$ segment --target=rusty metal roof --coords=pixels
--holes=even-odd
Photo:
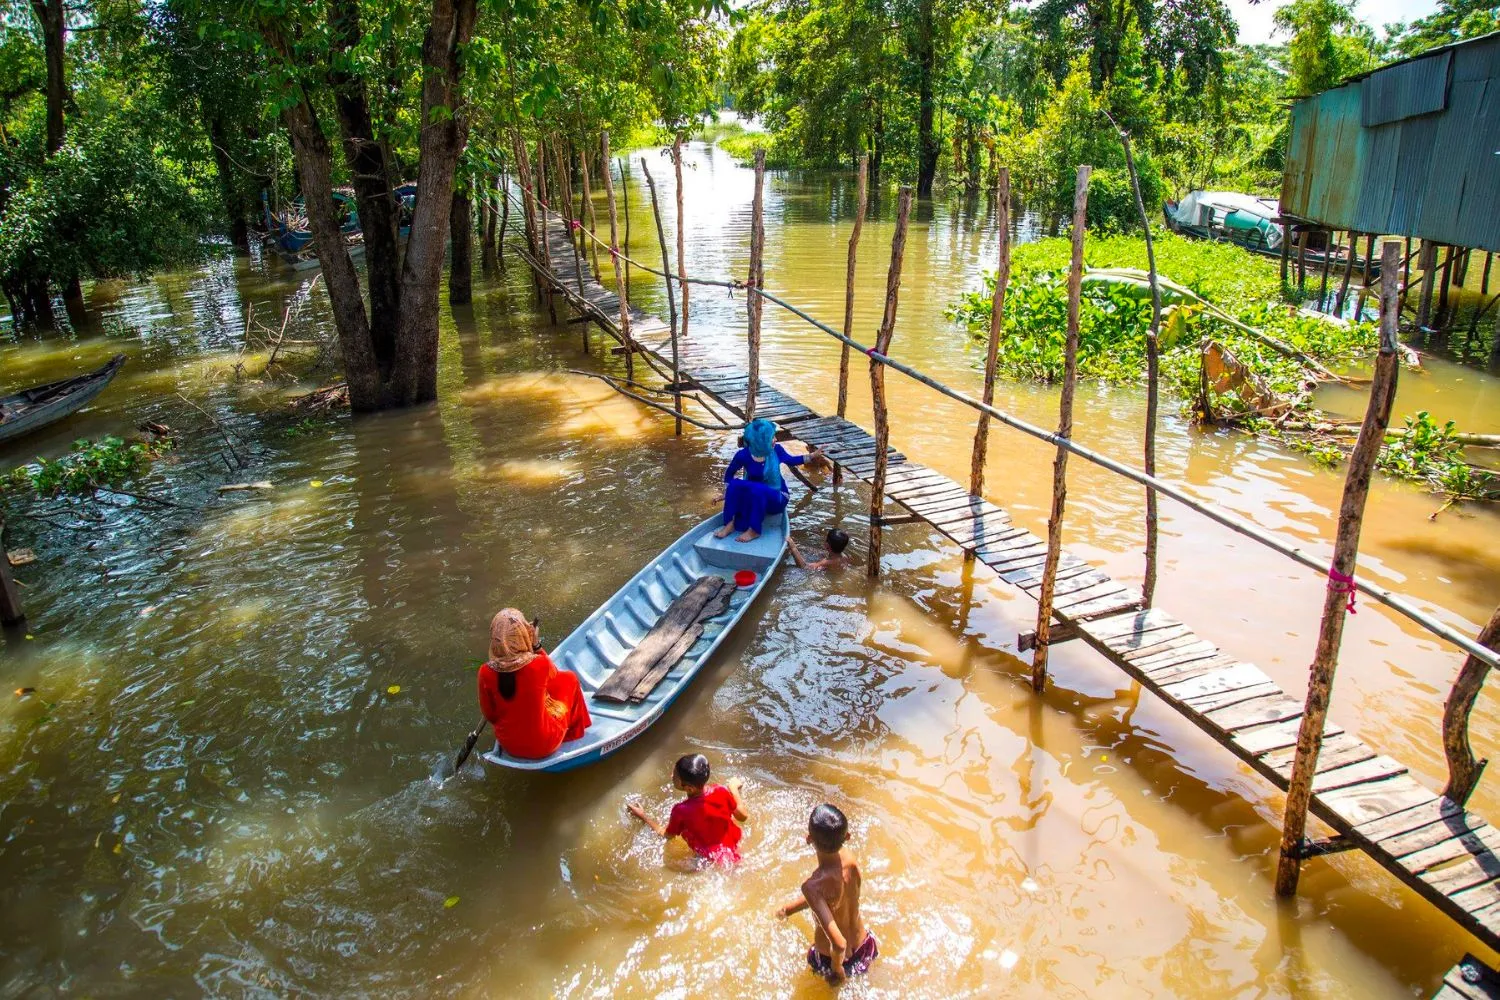
[[[1500,32],[1440,48],[1372,72],[1336,88],[1298,102],[1292,107],[1292,124],[1281,201],[1282,214],[1335,228],[1385,235],[1413,236],[1453,245],[1500,250]]]

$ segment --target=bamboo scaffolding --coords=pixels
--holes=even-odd
[[[882,539],[882,519],[888,459],[889,428],[884,379],[884,366],[872,355],[869,366],[875,429],[875,468],[872,476],[867,563],[867,574],[871,579],[879,577]],[[913,194],[910,186],[902,186],[899,193],[897,218],[893,237],[883,316],[874,351],[883,356],[888,354],[894,330],[907,229]]]
[[[1346,616],[1353,607],[1353,587],[1358,558],[1358,547],[1369,487],[1394,402],[1400,366],[1397,302],[1392,285],[1382,285],[1379,351],[1369,401],[1360,436],[1349,459],[1322,616],[1287,795],[1276,880],[1276,894],[1286,896],[1296,893],[1302,859],[1306,856],[1304,835]],[[1386,241],[1382,248],[1382,268],[1397,268],[1400,249],[1395,241]]]
[[[754,158],[754,191],[752,209],[750,264],[747,286],[748,340],[748,384],[744,414],[747,422],[754,419],[760,378],[761,321],[764,301],[753,291],[764,287],[763,259],[764,245],[764,193],[765,151],[757,148]]]
[[[628,291],[618,257],[618,225],[612,174],[607,168],[604,177],[610,228],[610,253],[618,302],[620,335],[624,343],[626,363],[627,382],[634,383],[634,373],[635,350],[631,334]],[[603,129],[600,138],[603,161],[607,166],[610,160],[609,149],[609,132]],[[680,394],[676,397],[677,431],[681,434],[681,404]],[[675,381],[679,381],[674,358],[673,376]]]
[[[1081,288],[1088,188],[1092,168],[1086,164],[1077,168],[1072,226],[1072,252],[1068,283],[1067,329],[1065,347],[1065,367],[1059,407],[1058,438],[1071,438],[1073,405],[1076,385]],[[1035,630],[1036,644],[1032,668],[1032,686],[1039,694],[1045,687],[1049,637],[1057,569],[1061,554],[1063,520],[1066,506],[1066,478],[1068,450],[1059,446],[1054,460],[1052,505],[1048,525],[1047,548],[1039,597],[1038,623]]]

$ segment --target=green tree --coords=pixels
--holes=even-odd
[[[1337,85],[1345,78],[1372,68],[1378,63],[1379,51],[1373,31],[1356,17],[1354,10],[1357,0],[1295,0],[1275,12],[1274,23],[1279,31],[1289,34],[1289,90],[1295,95],[1311,95]]]

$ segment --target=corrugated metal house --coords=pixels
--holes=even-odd
[[[1500,251],[1500,32],[1445,46],[1379,69],[1323,93],[1300,100],[1293,106],[1290,140],[1280,204],[1283,216],[1337,230],[1417,237],[1440,244]]]

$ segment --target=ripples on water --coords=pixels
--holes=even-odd
[[[1270,890],[1280,800],[1226,754],[1074,644],[1053,651],[1054,687],[1037,699],[1013,648],[1035,609],[917,525],[888,532],[887,577],[873,587],[855,570],[830,579],[788,568],[702,678],[648,735],[603,764],[560,777],[469,770],[440,789],[424,778],[474,723],[473,675],[491,612],[509,602],[540,616],[552,644],[713,504],[731,441],[696,431],[676,441],[663,417],[559,370],[602,362],[579,355],[579,328],[545,329],[518,269],[477,284],[475,306],[444,320],[439,405],[288,436],[280,403],[303,385],[233,381],[246,303],[275,318],[300,289],[304,328],[327,327],[326,305],[302,277],[226,261],[201,272],[95,291],[103,312],[139,332],[0,347],[6,384],[28,384],[129,352],[133,362],[95,409],[5,455],[10,460],[155,418],[188,431],[143,488],[183,499],[192,514],[125,504],[88,533],[12,531],[42,556],[22,573],[34,634],[5,648],[7,682],[37,694],[0,701],[0,992],[6,995],[827,996],[803,963],[810,922],[771,917],[813,864],[802,834],[810,807],[829,798],[850,812],[882,958],[848,996],[1187,997],[1395,997],[1426,993],[1469,942],[1360,856],[1309,863],[1298,901],[1277,905]],[[1310,575],[1196,518],[1166,509],[1161,603],[1299,691],[1322,591]],[[1437,782],[1436,708],[1458,659],[1363,605],[1352,623],[1334,716]],[[1430,514],[1434,500],[1386,483],[1374,497],[1363,571],[1473,620],[1486,615],[1500,588],[1493,515]],[[1270,443],[1194,431],[1169,414],[1160,459],[1166,474],[1280,532],[1323,545],[1340,482]],[[944,379],[973,387],[976,356],[940,314],[996,252],[981,206],[972,213],[939,206],[912,231],[895,351]],[[820,316],[840,316],[850,191],[826,177],[770,178],[767,278]],[[622,812],[629,795],[666,814],[671,760],[692,749],[709,754],[718,776],[743,776],[751,813],[741,870],[696,872],[680,843],[664,846]],[[750,175],[699,147],[688,175],[692,269],[704,274],[745,271]],[[1138,579],[1139,492],[1073,462],[1068,544],[1125,579]],[[967,467],[970,415],[892,376],[897,447],[953,475]],[[832,409],[837,350],[767,312],[768,376],[824,411]],[[1008,431],[992,432],[991,493],[1035,529],[1049,504],[1050,453]],[[1080,390],[1080,437],[1113,454],[1137,451],[1142,402],[1133,391]],[[865,230],[857,329],[872,332],[890,237],[888,198]],[[794,513],[807,545],[836,520],[859,532],[864,493],[821,489]],[[741,300],[694,290],[694,328],[739,353]],[[223,420],[253,465],[229,474],[214,439],[179,391]],[[1000,404],[1040,424],[1056,419],[1052,392],[1004,384]],[[278,484],[270,495],[216,493],[224,481],[266,478]],[[650,217],[643,186],[631,187],[637,252]],[[851,413],[868,412],[867,378],[855,364]],[[636,275],[638,297],[660,296],[650,276]]]

